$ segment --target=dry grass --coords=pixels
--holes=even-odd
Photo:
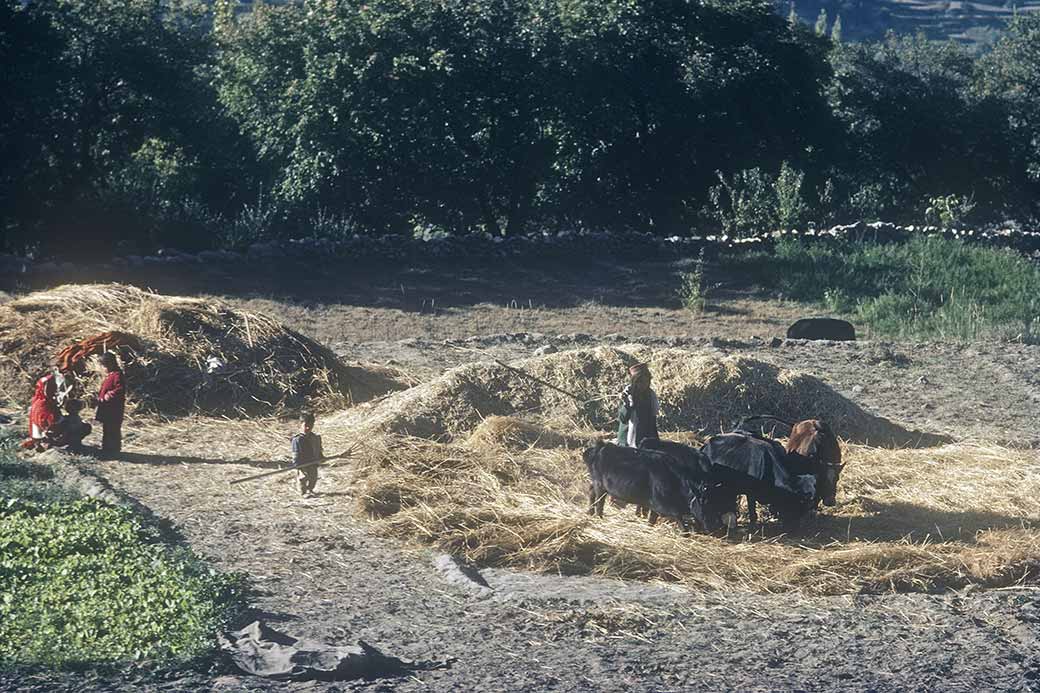
[[[587,517],[585,471],[578,451],[532,447],[523,450],[497,445],[456,445],[400,436],[388,436],[362,453],[353,466],[359,510],[373,518],[384,533],[433,545],[483,565],[510,566],[545,572],[668,581],[701,588],[826,594],[894,590],[928,591],[974,584],[997,587],[1040,579],[1040,461],[1029,453],[993,447],[954,445],[922,450],[885,450],[852,445],[845,450],[849,461],[837,508],[829,509],[800,537],[758,536],[732,540],[700,535],[685,538],[669,523],[652,528],[631,513],[609,507],[603,520]]]
[[[477,449],[493,447],[500,447],[518,450],[537,448],[545,449],[558,448],[578,449],[587,446],[590,441],[589,437],[558,432],[548,427],[528,420],[505,416],[491,416],[484,420],[474,431],[469,438],[469,444]]]
[[[495,363],[472,363],[449,370],[442,376],[389,397],[374,406],[351,409],[327,420],[326,427],[363,431],[370,434],[389,433],[444,440],[461,440],[488,417],[537,414],[556,431],[588,428],[600,430],[611,426],[617,411],[617,398],[632,363],[649,362],[661,404],[660,423],[663,429],[710,432],[724,431],[749,414],[773,414],[792,419],[826,418],[845,439],[884,445],[902,445],[934,442],[935,437],[908,431],[885,419],[871,415],[815,377],[744,356],[722,356],[677,349],[652,350],[640,345],[580,349],[517,361],[512,365],[576,396],[579,401]]]
[[[326,348],[263,315],[236,311],[217,301],[156,295],[129,286],[115,285],[68,285],[37,293],[0,305],[0,396],[14,402],[28,401],[35,379],[54,363],[55,354],[68,345],[104,331],[117,330],[135,335],[144,346],[139,354],[124,349],[123,358],[131,388],[132,402],[139,411],[175,417],[195,412],[222,415],[268,414],[305,405],[327,410],[366,400],[404,386],[393,370],[377,367],[367,368],[343,364]],[[207,373],[207,360],[214,356],[226,365],[215,373]]]

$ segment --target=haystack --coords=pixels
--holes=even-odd
[[[630,509],[607,508],[604,520],[587,516],[587,479],[578,450],[480,448],[391,435],[364,449],[355,463],[352,484],[359,508],[385,534],[436,546],[484,566],[509,566],[544,572],[677,582],[692,587],[725,590],[832,594],[885,591],[931,591],[968,585],[1001,586],[1040,582],[1040,462],[1035,453],[966,445],[899,451],[847,446],[845,458],[848,462],[836,508],[828,509],[798,537],[770,535],[740,542],[704,535],[683,536],[668,522],[651,527]]]
[[[66,347],[103,332],[119,331],[136,337],[140,350],[123,347],[120,351],[131,387],[132,404],[140,411],[170,416],[198,413],[227,416],[271,413],[306,406],[326,410],[362,401],[405,387],[392,369],[345,365],[328,349],[263,315],[236,311],[216,300],[164,296],[117,284],[103,285],[67,285],[31,295],[0,305],[0,397],[20,404],[28,401],[35,379],[55,364],[57,354]],[[87,391],[96,384],[88,375]]]
[[[494,448],[499,447],[508,449],[523,450],[534,448],[548,449],[557,448],[575,449],[587,446],[590,442],[592,436],[584,436],[561,433],[541,424],[518,417],[492,416],[484,420],[474,431],[467,442],[470,447],[481,448]]]
[[[376,406],[342,413],[327,420],[324,427],[403,434],[439,440],[456,440],[468,435],[490,416],[536,416],[562,430],[577,428],[607,429],[615,424],[619,392],[626,381],[628,366],[641,361],[649,362],[661,405],[660,427],[664,430],[714,432],[729,429],[743,417],[754,414],[771,414],[791,419],[823,418],[831,422],[841,438],[882,445],[909,445],[938,442],[931,437],[909,431],[885,419],[870,414],[815,377],[744,356],[722,356],[677,349],[652,350],[639,345],[582,349],[517,361],[510,365],[580,397],[580,401],[495,363],[477,363],[460,366],[431,381],[389,397]]]

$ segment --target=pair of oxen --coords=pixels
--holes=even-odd
[[[765,504],[787,532],[797,531],[808,516],[822,504],[833,507],[842,466],[840,445],[830,426],[817,419],[791,424],[770,416],[743,420],[734,432],[713,436],[701,449],[669,441],[646,438],[637,449],[600,442],[582,453],[590,478],[590,513],[602,517],[605,499],[609,497],[618,505],[636,504],[638,513],[648,515],[651,525],[661,516],[675,520],[687,532],[691,524],[700,531],[715,532],[736,527],[738,497],[747,496],[749,523],[757,524],[757,504]],[[754,430],[750,422],[764,419],[778,420],[792,428],[786,447]]]

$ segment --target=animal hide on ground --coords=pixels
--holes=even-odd
[[[221,637],[221,647],[239,669],[246,673],[273,679],[297,681],[306,680],[338,680],[383,678],[398,675],[429,666],[385,655],[362,641],[350,646],[334,646],[321,641],[294,637],[276,630],[258,620],[244,628]]]

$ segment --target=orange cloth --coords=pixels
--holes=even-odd
[[[119,347],[128,347],[136,351],[140,350],[139,340],[134,336],[127,333],[115,331],[110,331],[86,338],[61,350],[57,357],[59,371],[68,372],[84,373],[86,361],[91,356],[113,350]]]

